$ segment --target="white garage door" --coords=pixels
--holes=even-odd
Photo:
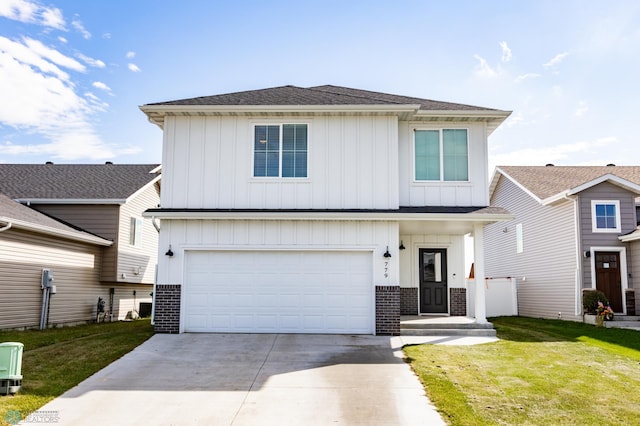
[[[185,307],[185,332],[307,333],[358,334],[373,334],[373,307],[372,252],[266,251],[193,251],[186,254]]]

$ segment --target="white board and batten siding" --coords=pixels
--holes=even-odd
[[[425,123],[400,122],[399,127],[399,180],[400,184],[399,201],[401,206],[487,206],[489,197],[487,188],[488,174],[487,132],[485,124],[476,122],[460,123],[443,122]],[[416,181],[414,167],[414,128],[425,129],[468,129],[468,137],[469,181],[465,182]]]
[[[419,287],[419,250],[422,248],[440,249],[442,248],[447,250],[447,284],[448,288],[465,288],[465,258],[464,235],[436,234],[422,235],[414,234],[412,235],[401,235],[400,238],[405,246],[405,250],[400,251],[400,268],[403,272],[400,276],[400,286],[404,288],[415,288]]]
[[[280,208],[303,209],[392,209],[398,207],[398,127],[397,116],[327,116],[262,118],[237,116],[203,117],[167,116],[164,124],[162,208],[204,208],[257,209]],[[253,129],[255,124],[308,123],[308,177],[283,179],[254,178],[252,169],[254,136]]]
[[[513,221],[492,224],[485,227],[485,269],[487,278],[516,278],[518,283],[518,311],[520,315],[534,317],[557,318],[580,320],[578,263],[577,258],[577,236],[575,209],[573,201],[568,200],[551,206],[543,206],[506,178],[501,177],[494,192],[491,205],[505,208],[516,217]],[[517,253],[516,224],[522,224],[523,240],[523,252]]]

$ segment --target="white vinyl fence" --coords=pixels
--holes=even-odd
[[[518,316],[517,291],[517,283],[515,278],[494,278],[485,280],[486,317],[504,316]],[[467,299],[467,308],[468,316],[475,317],[475,295],[476,281],[473,279],[467,279],[467,293],[469,297]]]

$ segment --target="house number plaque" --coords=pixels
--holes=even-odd
[[[390,262],[389,261],[385,261],[384,264],[384,277],[387,278],[388,278],[389,274],[389,266]]]

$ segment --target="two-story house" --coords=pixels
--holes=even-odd
[[[490,187],[491,204],[508,209],[515,217],[512,221],[488,225],[485,233],[487,277],[516,277],[518,282],[518,300],[519,314],[525,316],[582,320],[582,295],[584,290],[597,289],[605,293],[614,311],[619,314],[635,314],[636,310],[635,294],[640,288],[640,281],[634,278],[640,274],[640,234],[637,230],[636,200],[640,195],[640,166],[548,166],[501,166],[496,169]]]
[[[105,240],[110,243],[91,250],[90,261],[76,261],[75,249],[65,238],[53,243],[35,238],[29,233],[18,233],[15,226],[0,235],[0,247],[13,247],[0,252],[0,268],[4,273],[0,280],[5,295],[4,302],[17,315],[7,312],[6,319],[0,312],[0,328],[37,326],[42,296],[40,277],[42,269],[50,269],[54,275],[58,292],[52,299],[50,324],[65,324],[89,321],[96,318],[98,296],[105,300],[105,308],[115,320],[142,313],[150,307],[155,277],[158,247],[158,223],[141,215],[147,209],[158,206],[160,201],[160,166],[156,164],[46,164],[0,164],[0,193],[30,208],[10,211],[24,214],[31,210],[47,216],[47,226],[56,221],[63,227],[69,227],[95,236],[100,246]],[[19,223],[21,218],[15,214],[11,218],[11,223]],[[18,261],[11,254],[11,250],[21,254]],[[10,236],[15,236],[16,241],[9,243]]]
[[[145,214],[161,219],[158,279],[155,291],[155,323],[157,332],[248,332],[398,334],[401,314],[466,315],[464,235],[475,236],[475,277],[483,283],[483,225],[512,217],[503,209],[488,208],[487,137],[511,114],[506,111],[333,86],[302,87],[286,86],[266,89],[148,104],[140,107],[150,120],[164,130],[162,206]],[[476,321],[486,323],[482,285],[477,288]]]

